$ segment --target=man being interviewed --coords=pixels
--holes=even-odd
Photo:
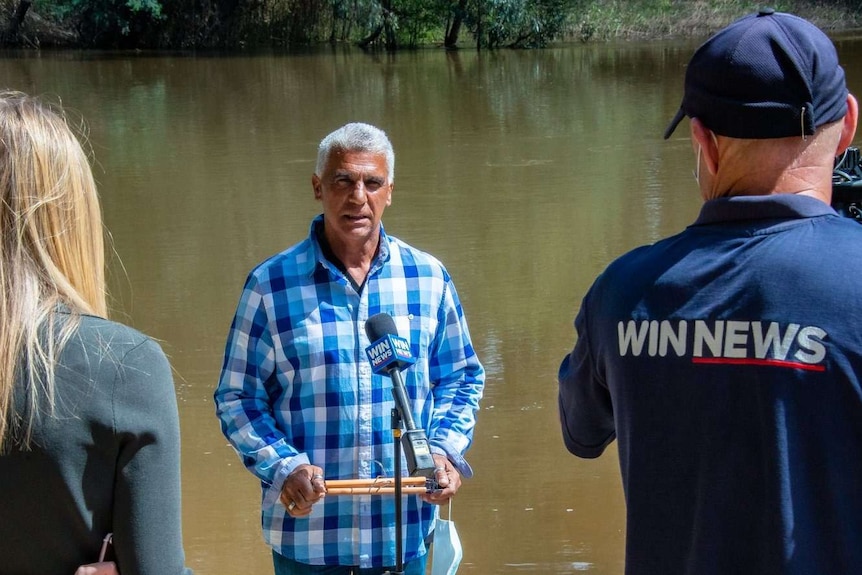
[[[264,538],[272,548],[276,575],[332,574],[377,575],[396,565],[395,500],[382,495],[325,496],[325,480],[391,477],[394,471],[392,412],[395,405],[388,379],[373,372],[365,351],[371,344],[364,330],[367,319],[383,312],[393,316],[398,335],[408,341],[415,363],[402,374],[409,405],[418,428],[425,430],[442,491],[404,498],[404,574],[420,575],[425,573],[427,545],[434,526],[437,505],[449,500],[472,471],[462,456],[471,445],[476,413],[483,389],[484,371],[473,348],[460,302],[448,272],[438,260],[384,233],[381,216],[391,201],[394,176],[394,151],[384,132],[370,125],[352,122],[322,140],[312,184],[315,199],[322,203],[324,213],[312,221],[309,238],[256,266],[247,279],[228,338],[223,369],[215,398],[222,429],[249,470],[261,480]]]
[[[626,573],[630,575],[858,574],[862,560],[862,312],[862,226],[831,209],[833,159],[851,144],[857,124],[857,101],[849,94],[833,43],[817,27],[795,16],[765,10],[734,22],[701,45],[688,64],[682,106],[666,132],[666,139],[687,115],[696,164],[695,175],[705,203],[697,220],[682,233],[623,255],[603,272],[584,298],[575,322],[579,340],[559,369],[559,407],[565,445],[574,455],[593,459],[616,438],[627,508]]]

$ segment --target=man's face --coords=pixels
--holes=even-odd
[[[326,237],[335,251],[342,248],[357,249],[367,243],[376,245],[379,234],[380,223],[384,210],[391,202],[391,193],[394,185],[388,182],[388,174],[385,155],[366,152],[342,151],[335,150],[330,156],[320,176],[314,175],[312,179],[315,197],[322,202]]]

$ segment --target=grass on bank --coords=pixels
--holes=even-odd
[[[764,6],[768,6],[782,12],[789,12],[807,19],[827,31],[845,30],[862,27],[862,0],[851,1],[847,0],[820,1],[812,0],[792,0],[761,3],[739,0],[595,0],[586,3],[581,14],[574,14],[567,37],[584,41],[601,41],[615,39],[661,39],[710,35],[743,15],[751,13]]]

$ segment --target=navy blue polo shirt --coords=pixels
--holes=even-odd
[[[579,336],[574,351],[563,360],[559,373],[560,413],[565,444],[578,457],[597,458],[611,441],[617,439],[627,510],[626,574],[631,575],[849,574],[862,572],[862,330],[862,226],[815,199],[800,195],[725,198],[706,202],[697,221],[678,235],[632,251],[612,263],[588,291],[574,324]]]

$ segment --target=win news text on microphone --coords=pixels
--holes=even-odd
[[[365,330],[371,345],[365,350],[375,374],[386,374],[392,379],[392,390],[394,402],[405,427],[401,440],[405,455],[408,471],[411,476],[433,477],[435,466],[425,431],[416,427],[400,371],[409,367],[415,363],[407,340],[399,336],[393,318],[385,313],[379,313],[369,318],[365,324]]]

